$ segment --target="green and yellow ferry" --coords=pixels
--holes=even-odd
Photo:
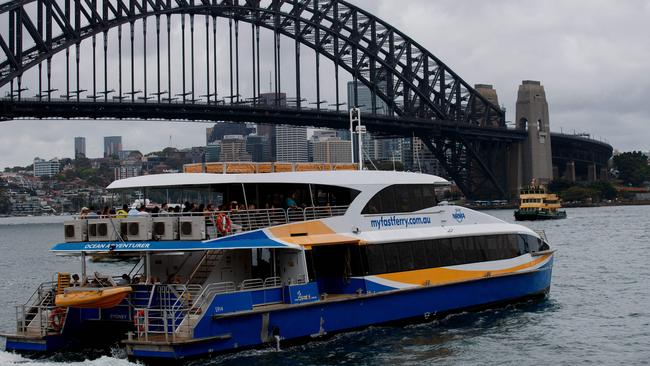
[[[560,210],[561,206],[559,197],[555,194],[547,192],[546,187],[541,186],[531,186],[520,189],[520,204],[519,209],[515,210],[514,216],[517,221],[532,220],[563,219],[567,217],[566,211]]]

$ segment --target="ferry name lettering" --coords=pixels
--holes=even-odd
[[[425,225],[431,223],[431,218],[426,216],[416,217],[396,217],[398,216],[384,217],[382,216],[378,219],[371,219],[370,223],[372,228],[380,229],[388,227],[396,227],[403,226],[407,228],[413,225]]]
[[[118,250],[139,249],[149,249],[151,245],[150,243],[89,243],[84,245],[84,250]]]

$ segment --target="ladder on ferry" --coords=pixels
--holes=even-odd
[[[202,285],[207,279],[212,272],[215,267],[222,259],[224,254],[222,250],[218,250],[214,251],[207,251],[203,256],[191,274],[187,283],[188,285],[197,284]]]

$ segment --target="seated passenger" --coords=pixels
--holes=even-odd
[[[99,218],[100,215],[96,212],[94,206],[90,206],[89,211],[87,215],[87,218]]]

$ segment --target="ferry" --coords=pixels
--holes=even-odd
[[[532,220],[562,219],[567,218],[566,211],[560,210],[561,206],[560,198],[556,194],[548,193],[544,186],[534,186],[522,188],[520,191],[520,204],[519,209],[515,210],[514,216],[517,221]]]
[[[212,204],[216,211],[130,215],[125,218],[76,219],[64,223],[65,242],[52,246],[53,254],[79,257],[79,273],[58,273],[51,282],[43,282],[23,305],[17,306],[17,331],[5,335],[7,351],[42,353],[120,343],[130,358],[147,362],[172,362],[255,347],[276,347],[377,324],[426,321],[451,313],[496,306],[548,295],[554,255],[544,234],[473,210],[436,201],[435,189],[450,183],[437,176],[405,172],[357,171],[313,171],[254,174],[183,173],[134,177],[114,182],[107,188],[129,200],[137,190],[153,202],[180,202]],[[102,254],[140,258],[129,273],[104,274],[91,267],[89,255]]]

